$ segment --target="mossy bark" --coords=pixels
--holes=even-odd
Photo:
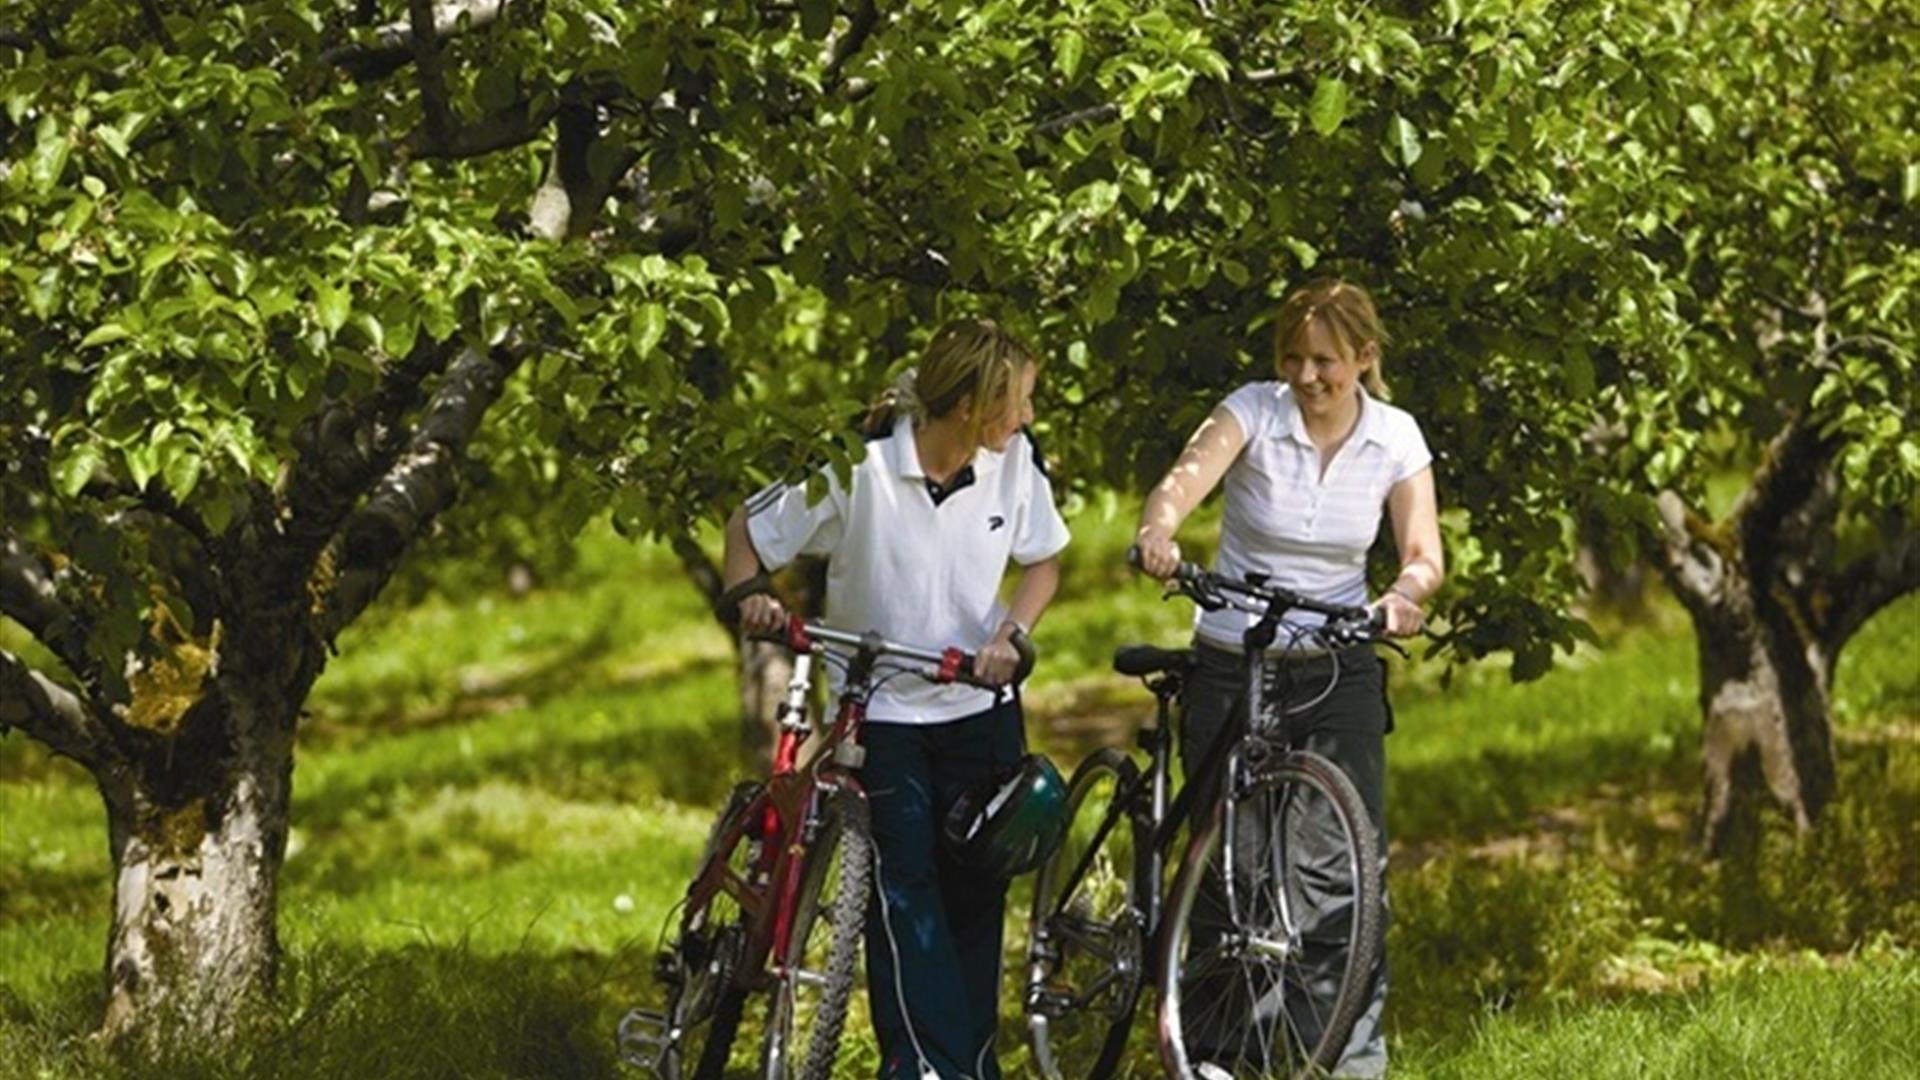
[[[101,778],[115,875],[114,903],[105,968],[106,990],[102,1032],[107,1037],[219,1040],[228,1036],[273,985],[279,953],[276,925],[278,877],[286,850],[292,758],[292,703],[237,704],[229,694],[209,694],[194,706],[187,725],[169,747],[144,758],[141,765]]]
[[[1827,652],[1742,574],[1729,573],[1721,592],[1709,600],[1690,603],[1699,644],[1700,696],[1703,719],[1704,808],[1701,839],[1709,854],[1722,854],[1742,811],[1744,791],[1764,787],[1803,831],[1810,830],[1834,792],[1836,779],[1832,746],[1829,689],[1832,662]]]

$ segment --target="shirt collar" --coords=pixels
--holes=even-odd
[[[888,455],[895,472],[903,478],[925,479],[927,475],[920,461],[914,435],[914,426],[910,418],[902,417],[896,421],[887,443]],[[969,463],[974,471],[976,479],[983,478],[999,469],[1006,457],[1006,453],[993,451],[983,446],[977,450]]]
[[[1276,416],[1276,434],[1293,440],[1303,445],[1312,446],[1311,438],[1305,430],[1297,401],[1289,385],[1281,381],[1276,389],[1281,400]],[[1355,386],[1360,402],[1360,414],[1350,440],[1362,443],[1371,442],[1385,445],[1386,435],[1381,419],[1382,409],[1363,386]]]

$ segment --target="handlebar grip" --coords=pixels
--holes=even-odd
[[[1037,658],[1037,652],[1028,635],[1023,631],[1017,631],[1008,639],[1017,654],[1016,666],[1007,685],[1016,685],[1024,682],[1034,669]],[[974,668],[978,654],[961,654],[954,680],[983,689],[999,689],[974,679]]]
[[[1384,636],[1387,629],[1387,614],[1385,608],[1377,606],[1369,609],[1366,626],[1369,633],[1379,636]]]
[[[1016,629],[1009,640],[1018,655],[1018,661],[1011,681],[1016,684],[1024,682],[1031,673],[1037,661],[1037,652],[1029,636],[1022,630]]]
[[[1206,570],[1197,564],[1185,561],[1179,561],[1170,577],[1182,583],[1195,584],[1203,580]],[[1129,566],[1136,571],[1145,572],[1141,562],[1141,553],[1138,544],[1128,546],[1126,560]]]

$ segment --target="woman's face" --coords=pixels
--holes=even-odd
[[[989,418],[982,428],[981,441],[983,446],[996,452],[1004,452],[1014,434],[1033,420],[1031,396],[1037,379],[1037,365],[1026,364],[1016,374],[1011,395],[1006,408],[997,415]]]
[[[1316,318],[1307,320],[1293,334],[1279,361],[1279,375],[1288,383],[1303,414],[1315,418],[1343,415],[1355,396],[1360,379],[1374,361],[1374,345],[1365,345],[1357,354],[1347,351],[1324,321]]]

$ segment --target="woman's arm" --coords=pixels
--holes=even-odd
[[[748,532],[745,508],[737,508],[726,523],[723,543],[722,582],[724,588],[731,589],[764,572],[764,567]],[[769,633],[777,630],[786,623],[787,615],[779,600],[770,594],[762,593],[742,598],[739,607],[741,629],[748,633]]]
[[[1421,606],[1437,590],[1445,577],[1444,556],[1437,516],[1437,500],[1430,466],[1392,486],[1388,494],[1387,505],[1402,566],[1398,577],[1378,601],[1388,614],[1388,634],[1404,638],[1420,632],[1425,620]]]
[[[1060,559],[1056,555],[1023,567],[1009,603],[1009,613],[987,644],[976,655],[975,675],[990,685],[1001,685],[1010,680],[1018,663],[1018,654],[1010,643],[1016,629],[1028,633],[1032,631],[1058,589],[1061,573]]]
[[[1247,435],[1235,415],[1224,406],[1217,407],[1193,433],[1179,459],[1149,494],[1136,533],[1136,543],[1140,551],[1142,570],[1163,579],[1172,573],[1179,561],[1179,549],[1172,539],[1179,526],[1218,484],[1247,443]]]

